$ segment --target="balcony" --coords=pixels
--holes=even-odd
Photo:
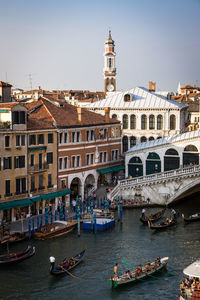
[[[0,122],[0,129],[10,129],[11,127],[11,122],[10,121],[6,121],[4,122]]]
[[[46,163],[42,163],[44,164],[37,164],[33,166],[30,166],[28,172],[31,173],[45,172],[46,171],[49,169],[49,165]]]

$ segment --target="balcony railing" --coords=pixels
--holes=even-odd
[[[38,172],[47,171],[45,170],[49,169],[49,165],[46,163],[42,163],[44,164],[37,164],[33,166],[30,166],[28,171],[31,173]]]

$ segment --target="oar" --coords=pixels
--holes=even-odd
[[[63,270],[69,275],[74,278],[78,278],[78,277],[74,275],[70,272],[64,268],[60,265],[59,265],[62,270]]]

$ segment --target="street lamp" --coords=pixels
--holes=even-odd
[[[158,170],[158,164],[155,164],[155,172],[159,171]]]
[[[136,176],[140,175],[139,174],[139,168],[137,166],[136,171]]]

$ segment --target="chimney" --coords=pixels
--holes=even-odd
[[[104,107],[105,117],[105,122],[108,123],[109,123],[110,113],[110,107]]]
[[[149,81],[149,91],[151,92],[155,92],[156,90],[156,83],[151,81]]]
[[[81,122],[82,120],[82,107],[77,107],[78,121]]]

